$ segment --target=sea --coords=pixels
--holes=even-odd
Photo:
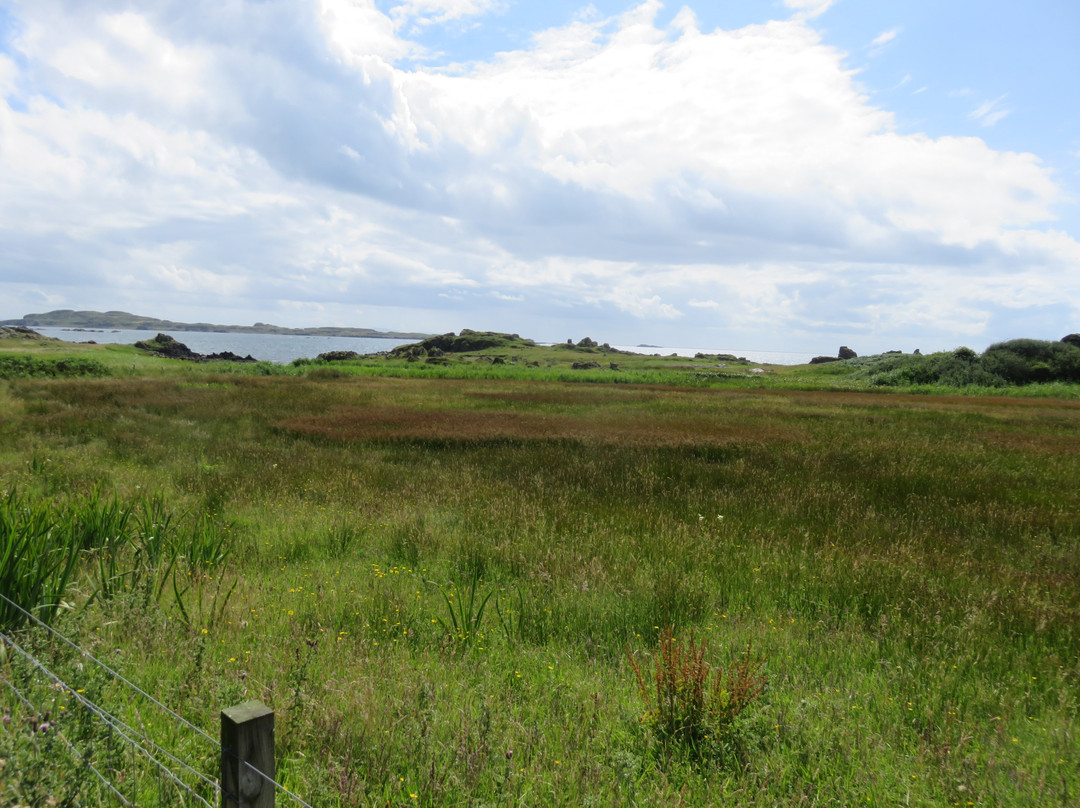
[[[683,347],[639,346],[611,346],[619,349],[647,355],[693,357],[700,353],[711,355],[721,354],[730,355],[758,364],[793,365],[808,364],[812,358],[820,354],[796,352],[751,350],[720,348]]]
[[[286,364],[300,358],[315,358],[320,354],[332,351],[354,351],[361,354],[368,354],[389,351],[400,345],[415,343],[415,339],[309,336],[274,334],[230,333],[190,331],[124,330],[75,329],[55,327],[33,327],[38,333],[70,342],[95,342],[101,344],[128,344],[151,339],[158,333],[167,334],[197,353],[208,354],[229,351],[242,357],[251,356],[258,360],[281,364]]]
[[[361,354],[387,352],[398,346],[418,342],[414,339],[314,336],[184,331],[163,331],[197,353],[206,354],[229,351],[241,356],[251,356],[258,360],[286,364],[300,358],[313,358],[328,351],[354,351]],[[815,354],[794,352],[742,350],[724,348],[670,347],[648,345],[626,346],[615,345],[616,349],[647,355],[693,357],[697,354],[729,354],[755,363],[789,365],[808,363]],[[35,327],[34,330],[44,335],[71,342],[95,342],[101,344],[129,344],[153,338],[158,331],[77,329],[56,327]]]

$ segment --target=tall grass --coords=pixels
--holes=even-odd
[[[74,572],[78,560],[47,504],[33,501],[13,489],[0,500],[0,591],[16,605],[11,605],[7,600],[0,602],[0,628],[6,630],[20,625],[26,620],[19,608],[24,609],[44,621],[52,620],[63,601],[64,594]]]
[[[34,497],[59,496],[57,507],[97,497],[100,521],[116,525],[114,500],[127,516],[122,571],[196,541],[206,552],[180,548],[163,598],[96,598],[83,565],[71,593],[83,641],[118,651],[130,673],[194,716],[249,698],[261,698],[279,710],[282,777],[313,804],[835,804],[1069,805],[1076,801],[1080,763],[1071,739],[1080,712],[1080,492],[1080,411],[1072,400],[617,386],[500,379],[185,377],[18,383],[17,427],[0,432],[0,472]],[[740,716],[738,765],[673,752],[641,719],[640,683],[630,663],[659,652],[666,627],[723,651],[751,647],[768,658],[769,694]],[[209,566],[183,559],[214,559],[222,535],[233,552]],[[466,654],[447,635],[471,635]]]
[[[182,562],[189,577],[225,566],[231,549],[228,532],[213,515],[177,517],[160,494],[147,495],[125,503],[114,493],[107,497],[97,485],[86,496],[58,503],[52,498],[36,498],[12,488],[0,502],[0,592],[45,622],[52,621],[71,587],[80,577],[91,585],[91,599],[108,600],[139,589],[159,599],[178,562]],[[18,608],[0,603],[3,626],[14,627],[23,622]]]

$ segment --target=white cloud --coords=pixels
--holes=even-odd
[[[895,28],[884,31],[872,40],[868,49],[872,56],[876,56],[882,53],[898,36],[901,32],[901,28]]]
[[[672,305],[663,301],[659,295],[645,297],[637,291],[629,289],[621,288],[613,291],[608,297],[619,309],[641,320],[657,318],[671,321],[680,318],[684,315]]]
[[[882,46],[894,40],[899,33],[899,29],[894,28],[886,31],[878,35],[871,43],[874,46]]]
[[[790,9],[794,10],[808,18],[813,19],[825,13],[831,6],[835,4],[836,0],[783,0],[785,6]]]
[[[714,300],[702,300],[692,299],[687,301],[687,305],[694,308],[710,309],[716,311],[722,311],[724,307],[718,302]]]
[[[691,175],[703,187],[728,184],[768,192],[787,192],[794,183],[817,184],[807,172],[832,169],[818,162],[827,156],[831,141],[862,138],[889,125],[890,117],[862,106],[849,77],[837,67],[838,55],[816,42],[816,35],[800,23],[777,23],[736,32],[684,35],[669,39],[651,23],[657,5],[648,3],[623,19],[620,28],[605,41],[601,23],[580,23],[545,36],[532,51],[515,53],[460,78],[415,74],[403,78],[410,118],[431,141],[448,137],[489,158],[509,149],[556,180],[638,198],[650,197],[658,183],[673,187]]]
[[[317,0],[319,12],[319,22],[331,46],[338,56],[354,66],[370,68],[380,60],[391,61],[419,53],[419,48],[397,37],[395,22],[377,9],[373,0]]]
[[[977,121],[982,127],[992,127],[1013,112],[1002,104],[1007,96],[1003,95],[994,99],[986,101],[970,113],[969,117],[973,120]]]
[[[122,104],[129,109],[168,108],[178,113],[206,100],[207,54],[197,46],[178,45],[160,32],[144,15],[128,10],[112,13],[105,9],[99,14],[76,13],[71,15],[54,8],[52,13],[30,18],[21,29],[17,40],[19,49],[31,63],[46,65],[59,74],[64,96],[79,86],[82,100],[95,107]],[[45,8],[54,5],[43,0]]]
[[[538,33],[529,48],[449,70],[403,66],[403,60],[425,55],[404,33],[409,25],[469,19],[496,9],[488,0],[410,0],[382,13],[372,0],[317,0],[315,11],[287,2],[218,4],[193,0],[133,11],[128,3],[74,4],[44,0],[20,5],[19,61],[0,56],[0,88],[18,88],[26,104],[0,103],[0,285],[38,301],[30,274],[46,271],[85,308],[97,299],[133,297],[174,307],[222,305],[231,297],[292,316],[349,317],[349,311],[415,313],[431,322],[397,322],[385,326],[431,330],[491,324],[460,320],[467,308],[521,333],[587,310],[590,321],[738,329],[772,339],[784,331],[952,328],[958,334],[986,327],[1014,275],[1054,302],[1080,297],[1068,271],[1080,258],[1074,237],[1045,229],[1063,195],[1048,169],[1032,154],[994,151],[982,139],[900,134],[887,110],[871,105],[839,53],[807,21],[831,3],[787,0],[794,17],[730,31],[701,32],[691,9],[658,27],[659,2],[646,2],[613,19],[586,14],[570,25]],[[971,118],[990,127],[1008,113],[1003,96],[977,108]],[[875,47],[895,41],[896,29],[878,35]]]
[[[996,153],[979,140],[897,135],[889,114],[869,106],[840,63],[840,57],[801,22],[781,22],[735,31],[667,37],[651,23],[658,6],[644,3],[605,39],[601,22],[581,23],[546,34],[533,51],[514,53],[459,77],[412,73],[402,76],[400,97],[418,139],[425,143],[456,142],[487,161],[540,172],[562,185],[654,207],[652,214],[660,227],[675,200],[723,228],[726,220],[739,227],[728,200],[780,199],[803,215],[833,207],[835,222],[853,241],[883,241],[896,227],[968,246],[993,237],[1000,229],[1046,219],[1059,193],[1046,171],[1028,155]],[[500,181],[473,175],[471,190],[513,201],[521,189],[505,189]]]
[[[8,96],[15,92],[19,71],[18,67],[10,58],[3,54],[0,54],[0,98]]]
[[[166,291],[196,295],[230,297],[248,294],[250,290],[249,280],[231,267],[221,268],[225,271],[213,271],[184,262],[182,257],[176,263],[176,258],[187,252],[185,245],[173,244],[156,250],[132,250],[131,259],[137,261],[145,273],[162,285]]]
[[[399,23],[410,22],[421,25],[430,25],[489,13],[502,7],[502,0],[407,0],[391,8],[390,16]]]

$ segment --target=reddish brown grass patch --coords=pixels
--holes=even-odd
[[[798,440],[802,434],[791,426],[762,421],[747,423],[725,423],[715,417],[658,419],[647,412],[614,415],[595,413],[580,416],[499,411],[419,410],[385,407],[341,409],[328,414],[304,416],[279,421],[275,426],[289,432],[333,440],[356,441],[417,439],[473,442],[497,440],[531,441],[542,440],[565,440],[604,444],[669,446],[708,443],[769,443]]]

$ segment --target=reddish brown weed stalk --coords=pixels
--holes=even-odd
[[[686,743],[695,747],[707,737],[726,731],[738,715],[761,695],[766,685],[766,676],[759,672],[765,661],[764,657],[754,660],[749,642],[745,655],[727,668],[717,667],[710,681],[711,665],[706,659],[707,642],[703,639],[698,646],[692,632],[686,640],[674,637],[671,627],[666,627],[661,633],[654,674],[655,696],[649,686],[642,668],[627,650],[627,655],[638,680],[639,691],[646,705],[646,719],[661,737]]]

